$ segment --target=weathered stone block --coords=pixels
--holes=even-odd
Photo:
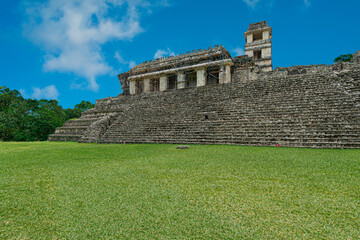
[[[161,76],[160,79],[160,91],[164,91],[168,89],[169,83],[169,81],[168,76]]]
[[[198,69],[196,70],[197,76],[197,84],[198,88],[200,86],[205,86],[206,84],[206,69],[204,68],[200,69]]]

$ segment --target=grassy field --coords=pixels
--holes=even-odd
[[[175,145],[111,145],[43,142],[39,143],[0,143],[0,239],[106,239],[110,238],[123,239],[311,239],[360,239],[360,150],[332,150],[230,146],[192,146],[187,150],[177,150]]]

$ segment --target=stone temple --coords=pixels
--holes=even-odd
[[[119,96],[97,100],[95,108],[85,111],[78,120],[70,120],[48,137],[50,141],[75,141],[85,143],[170,143],[201,144],[222,144],[264,146],[276,146],[327,148],[360,148],[360,51],[356,52],[352,63],[338,63],[330,65],[315,65],[272,68],[272,28],[264,21],[251,24],[245,34],[245,55],[232,57],[224,47],[216,45],[208,48],[189,51],[183,54],[143,62],[127,72],[118,75],[123,91]]]

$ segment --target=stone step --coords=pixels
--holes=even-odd
[[[85,127],[81,128],[58,128],[55,130],[55,134],[60,134],[67,135],[65,134],[74,135],[83,135],[83,134],[87,128],[88,127]]]
[[[166,132],[141,133],[127,132],[117,134],[115,133],[107,134],[106,137],[119,136],[138,136],[142,137],[153,136],[158,136],[160,135],[165,137],[172,136],[176,135],[180,137],[185,136],[190,136],[195,138],[197,137],[202,138],[204,137],[209,138],[224,137],[233,139],[234,138],[239,138],[256,137],[254,138],[265,137],[263,138],[269,137],[273,138],[274,137],[278,138],[295,139],[305,138],[309,137],[321,139],[328,139],[332,138],[345,139],[357,139],[358,135],[350,133],[342,134],[343,135],[337,134],[319,134],[305,133],[301,134],[297,133],[285,133],[281,132],[273,133],[266,133],[258,132],[260,133],[255,132],[251,133],[226,133],[222,132],[212,133],[214,132],[208,133],[192,133],[190,134],[186,132],[173,132],[173,134]]]
[[[79,141],[82,136],[83,135],[69,135],[57,134],[53,134],[49,136],[48,141],[71,141],[75,142]]]
[[[79,121],[69,122],[67,127],[56,129],[60,139],[66,137],[60,135],[71,135],[83,132],[92,122],[109,113],[119,113],[118,117],[107,130],[100,142],[108,143],[115,142],[152,143],[227,144],[265,146],[272,146],[276,143],[286,146],[355,148],[360,146],[360,98],[357,93],[360,92],[359,76],[349,77],[336,81],[337,75],[350,73],[338,73],[334,76],[317,74],[312,75],[311,79],[300,76],[291,76],[283,78],[269,78],[240,83],[235,83],[182,90],[178,91],[146,94],[134,96],[122,96],[98,100],[95,108],[84,113]]]
[[[92,119],[80,119],[82,118],[75,120],[71,120],[67,121],[64,125],[64,127],[71,126],[88,126],[95,121],[99,119],[90,118]]]
[[[123,143],[124,141],[127,143],[156,143],[190,144],[218,144],[237,145],[260,146],[273,146],[276,144],[280,144],[281,146],[292,147],[305,147],[338,148],[360,148],[360,142],[354,142],[350,143],[344,142],[314,142],[296,141],[292,142],[282,141],[252,141],[240,140],[236,141],[216,140],[210,140],[180,139],[182,140],[176,139],[168,139],[164,140],[156,139],[128,139],[122,138],[121,140],[115,139],[100,140],[99,143]]]
[[[49,136],[48,140],[51,141],[76,141],[80,140],[88,126],[90,125],[97,120],[99,119],[95,118],[88,118],[86,119],[81,118],[77,119],[67,121],[62,127],[60,127],[56,128],[55,133]]]
[[[160,141],[164,142],[168,142],[189,140],[193,141],[206,143],[207,142],[226,142],[231,143],[250,142],[254,143],[261,142],[266,142],[277,143],[281,142],[292,143],[300,143],[298,142],[306,143],[304,142],[311,143],[319,143],[317,144],[326,143],[340,143],[355,144],[359,143],[359,139],[337,139],[330,141],[327,139],[318,139],[314,138],[304,139],[298,139],[264,138],[236,138],[232,139],[224,138],[196,138],[192,137],[174,138],[170,137],[166,138],[156,138],[156,136],[152,136],[148,138],[140,137],[139,138],[133,137],[128,137],[125,136],[117,138],[110,138],[113,139],[117,139],[122,142],[125,141],[130,141],[132,140],[141,141],[139,142],[148,140],[154,142]],[[103,142],[110,139],[102,139]]]
[[[240,126],[232,125],[233,126],[225,125],[208,125],[203,127],[199,126],[187,127],[186,123],[181,125],[165,126],[142,126],[138,128],[134,128],[131,130],[132,132],[137,131],[155,132],[160,131],[164,132],[181,131],[181,130],[188,131],[190,130],[198,132],[204,131],[219,132],[227,132],[232,133],[241,132],[239,133],[248,132],[259,132],[263,133],[270,132],[283,132],[294,133],[298,132],[321,133],[325,132],[332,133],[340,133],[349,131],[357,135],[360,131],[360,127],[345,125],[336,124],[328,125],[307,126],[281,125],[271,125],[267,126],[261,125],[238,125]],[[124,129],[120,126],[115,126],[111,127],[112,132],[127,131]]]

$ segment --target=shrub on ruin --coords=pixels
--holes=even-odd
[[[335,58],[334,61],[335,63],[340,62],[352,62],[353,60],[353,54],[344,54],[346,55],[341,55]]]

